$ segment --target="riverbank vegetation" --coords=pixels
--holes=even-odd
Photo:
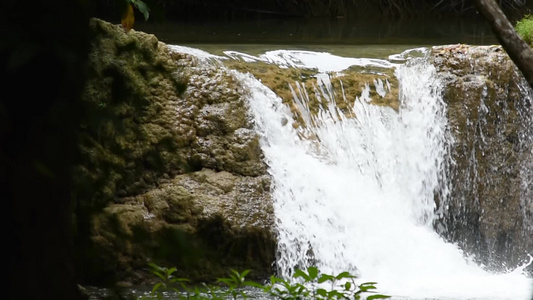
[[[522,20],[518,21],[515,27],[515,28],[517,32],[522,38],[527,43],[533,48],[533,15],[526,15]]]
[[[305,270],[296,269],[290,281],[271,275],[269,283],[263,284],[245,279],[251,270],[240,272],[231,269],[228,276],[217,280],[218,285],[210,285],[204,284],[200,286],[190,287],[188,279],[175,277],[176,268],[165,268],[149,262],[150,271],[157,279],[149,295],[143,296],[138,300],[163,299],[163,295],[174,294],[170,298],[189,299],[246,299],[255,298],[254,293],[274,299],[286,300],[293,299],[352,299],[357,300],[362,299],[373,300],[390,298],[390,296],[376,293],[376,282],[356,283],[357,276],[347,272],[342,272],[336,275],[331,275],[320,272],[317,267],[310,267]]]

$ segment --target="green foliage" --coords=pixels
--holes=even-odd
[[[150,272],[158,278],[158,282],[154,285],[151,291],[151,296],[147,299],[154,299],[154,298],[159,300],[163,298],[162,292],[168,291],[172,291],[180,293],[179,287],[186,288],[185,283],[189,281],[188,279],[174,277],[173,273],[178,270],[175,268],[169,268],[161,267],[153,263],[149,263]]]
[[[125,31],[128,32],[133,28],[134,23],[135,19],[134,14],[133,7],[137,8],[143,15],[146,21],[149,17],[149,9],[148,7],[143,1],[139,0],[125,0],[126,4],[126,6],[122,16],[121,23]]]
[[[532,47],[533,47],[533,15],[526,15],[522,20],[518,21],[515,27],[515,29],[520,36]]]
[[[232,299],[237,299],[240,294],[246,300],[247,296],[243,290],[242,292],[242,288],[246,286],[253,286],[256,284],[253,282],[245,280],[245,276],[250,272],[250,270],[246,270],[241,273],[235,270],[231,270],[228,278],[218,278],[217,282],[225,284],[228,287],[227,294],[231,295]]]
[[[168,269],[154,264],[149,264],[150,270],[159,280],[154,286],[149,297],[143,299],[162,299],[162,291],[173,291],[177,293],[179,299],[229,299],[246,299],[254,297],[246,293],[246,288],[254,288],[260,290],[274,298],[284,300],[316,299],[325,300],[352,299],[357,300],[362,299],[373,300],[390,298],[390,296],[375,293],[376,287],[376,282],[367,282],[359,284],[355,282],[356,276],[346,272],[342,272],[337,275],[321,274],[317,267],[310,267],[305,271],[296,269],[291,280],[287,280],[273,276],[270,279],[270,283],[265,285],[252,281],[248,281],[244,278],[249,274],[250,270],[246,270],[241,273],[232,269],[227,277],[217,279],[217,283],[222,284],[223,287],[204,284],[200,287],[189,288],[185,283],[189,280],[182,278],[177,278],[172,275],[177,268]]]
[[[139,0],[126,0],[128,4],[131,4],[141,12],[146,20],[148,20],[149,16],[149,11],[150,11],[148,7],[143,1]]]
[[[356,276],[346,272],[342,272],[337,275],[321,274],[316,267],[309,267],[306,272],[302,270],[296,270],[293,276],[293,282],[272,276],[270,285],[266,285],[263,290],[272,296],[284,300],[309,299],[362,299],[363,294],[371,294],[365,298],[370,300],[391,298],[390,296],[379,294],[373,294],[375,289],[376,282],[369,282],[358,284],[355,282]]]

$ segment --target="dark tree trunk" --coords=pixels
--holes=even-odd
[[[0,169],[1,197],[6,224],[3,248],[8,252],[5,258],[8,263],[8,299],[82,299],[73,265],[72,240],[73,231],[72,212],[73,202],[70,191],[71,168],[77,157],[76,129],[79,123],[79,104],[84,81],[84,68],[89,47],[88,20],[85,10],[77,0],[54,0],[50,1],[8,1],[2,4],[0,16],[0,90],[2,94],[0,105]]]
[[[527,44],[516,32],[514,28],[498,5],[494,0],[475,0],[478,9],[483,15],[489,23],[492,29],[499,41],[510,57],[529,83],[532,88],[533,86],[533,53],[531,49]]]

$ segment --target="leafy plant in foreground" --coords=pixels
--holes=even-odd
[[[177,271],[176,267],[170,268],[161,267],[153,263],[148,263],[149,268],[151,273],[157,277],[158,277],[158,281],[153,287],[151,291],[151,298],[162,299],[162,292],[167,291],[173,291],[177,293],[180,293],[179,287],[186,289],[185,281],[186,282],[190,281],[185,278],[180,278],[174,277],[173,273]]]
[[[271,279],[271,284],[265,287],[264,291],[277,298],[286,300],[299,299],[360,299],[365,293],[374,293],[376,282],[367,282],[358,285],[355,281],[357,277],[347,272],[342,272],[337,275],[321,274],[317,267],[308,267],[307,272],[299,269],[295,270],[293,277],[298,282],[292,283],[286,280],[272,276]],[[366,297],[367,300],[391,298],[389,296],[378,294],[373,294]],[[324,287],[329,283],[329,288]]]
[[[258,287],[262,287],[262,285],[256,283],[251,281],[245,281],[245,277],[251,270],[245,270],[241,273],[235,270],[230,270],[229,277],[223,278],[217,278],[217,282],[225,284],[228,288],[228,294],[231,295],[232,299],[237,299],[240,294],[244,299],[249,298],[243,290],[241,289],[246,286]]]
[[[175,291],[179,298],[194,299],[240,299],[254,298],[245,292],[244,287],[252,287],[260,290],[274,298],[284,300],[317,299],[323,300],[352,299],[357,300],[362,299],[373,300],[390,298],[390,296],[380,294],[376,294],[376,282],[368,282],[357,284],[355,280],[357,277],[347,272],[342,272],[337,275],[321,274],[317,267],[309,267],[306,271],[297,269],[294,273],[291,280],[287,280],[273,276],[270,277],[270,283],[265,285],[253,281],[249,281],[245,278],[251,270],[246,270],[241,273],[235,270],[230,270],[228,277],[218,278],[217,283],[225,285],[224,289],[217,286],[204,284],[200,287],[190,288],[185,284],[189,280],[182,278],[177,278],[172,275],[176,270],[176,268],[167,269],[153,264],[149,264],[152,273],[158,277],[159,281],[152,290],[151,297],[162,298],[161,291]]]

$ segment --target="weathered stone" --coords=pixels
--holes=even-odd
[[[93,19],[91,25],[94,35],[89,64],[90,77],[83,95],[87,113],[80,127],[81,137],[82,163],[75,168],[77,211],[79,230],[77,242],[79,249],[78,265],[85,283],[111,284],[119,282],[138,283],[144,281],[144,270],[148,261],[177,267],[180,275],[196,279],[208,280],[225,275],[229,269],[251,268],[255,277],[270,274],[275,251],[272,205],[269,189],[270,183],[258,138],[254,131],[243,90],[226,69],[201,63],[189,55],[172,51],[154,36],[132,30],[125,34],[120,26]]]
[[[452,185],[450,200],[444,203],[444,215],[441,220],[447,229],[443,234],[450,240],[459,244],[467,253],[475,255],[477,259],[490,269],[501,271],[518,265],[527,259],[527,253],[533,254],[533,199],[531,195],[531,180],[533,176],[531,166],[533,142],[533,113],[531,105],[533,93],[503,49],[498,46],[481,46],[454,45],[433,48],[431,58],[444,82],[444,100],[448,105],[448,117],[454,139],[452,154],[454,163],[451,171]]]
[[[228,266],[253,269],[261,275],[265,275],[273,259],[275,245],[269,229],[273,226],[273,219],[264,215],[273,215],[269,191],[270,179],[267,175],[251,178],[234,175],[226,171],[219,172],[206,169],[201,171],[176,176],[172,181],[142,195],[123,199],[124,203],[110,205],[94,217],[92,238],[99,249],[100,253],[113,252],[118,261],[114,262],[117,270],[127,270],[136,266],[133,262],[142,263],[148,259],[163,259],[180,267],[178,273],[194,279],[212,279],[225,273]],[[181,241],[174,245],[166,239],[169,235]],[[167,251],[175,251],[173,255],[167,256]],[[185,262],[181,252],[187,253]],[[162,246],[172,248],[161,251]]]

